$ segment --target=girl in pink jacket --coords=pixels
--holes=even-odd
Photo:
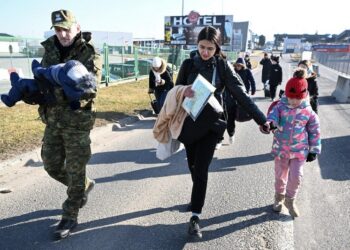
[[[272,153],[275,158],[275,201],[273,207],[274,211],[281,212],[283,202],[292,217],[299,217],[299,212],[295,203],[295,199],[300,185],[303,173],[303,166],[306,162],[310,162],[316,159],[316,155],[321,153],[320,127],[318,115],[312,109],[310,105],[307,91],[308,85],[304,76],[306,71],[299,69],[294,73],[294,77],[288,81],[285,90],[285,94],[277,104],[272,109],[269,113],[267,118],[273,128],[275,127],[272,149]]]

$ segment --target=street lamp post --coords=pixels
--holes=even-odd
[[[182,0],[182,16],[184,16],[184,0]]]

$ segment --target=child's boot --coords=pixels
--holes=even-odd
[[[295,199],[293,198],[286,197],[284,203],[288,210],[290,215],[294,218],[294,217],[298,217],[300,214],[298,209],[295,203]]]
[[[273,205],[273,210],[276,212],[281,212],[282,210],[282,206],[285,199],[285,195],[283,194],[275,193],[275,201]]]

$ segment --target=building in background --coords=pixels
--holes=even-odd
[[[102,51],[103,47],[105,43],[112,49],[112,52],[117,53],[121,53],[121,48],[124,48],[125,51],[132,51],[133,45],[133,33],[129,32],[120,32],[98,31],[92,31],[91,30],[93,43],[96,48]],[[46,39],[53,35],[55,31],[51,30],[44,33],[45,40]]]
[[[10,54],[15,53],[19,53],[20,51],[18,40],[19,39],[11,35],[4,33],[0,33],[0,53],[6,53]]]
[[[249,30],[249,21],[244,21],[246,22],[233,22],[233,51],[244,52],[248,50],[248,41],[251,41],[250,44],[252,44],[252,38],[253,40],[254,38],[252,36],[253,32]]]

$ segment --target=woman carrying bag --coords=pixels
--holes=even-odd
[[[152,67],[149,73],[149,88],[148,92],[149,94],[154,93],[157,102],[153,102],[151,99],[151,104],[156,114],[158,114],[162,107],[164,103],[167,94],[170,89],[173,88],[174,84],[173,82],[171,72],[170,74],[171,69],[170,68],[164,60],[158,57],[154,57],[152,63]],[[156,103],[158,107],[154,107],[152,103]]]
[[[191,57],[185,60],[182,64],[176,81],[176,85],[191,85],[199,74],[200,74],[216,88],[214,95],[221,104],[222,102],[222,93],[225,87],[242,107],[252,116],[256,123],[260,125],[260,130],[264,133],[269,133],[269,127],[265,116],[252,101],[247,94],[243,83],[226,60],[220,48],[220,32],[211,26],[202,29],[198,36],[198,50],[191,53]],[[189,209],[192,213],[190,220],[188,232],[191,236],[198,238],[203,238],[199,224],[200,217],[205,199],[207,186],[209,166],[212,160],[215,149],[218,139],[222,137],[226,128],[225,123],[219,118],[223,115],[215,111],[208,103],[194,122],[189,115],[185,119],[178,140],[184,144],[186,152],[189,170],[190,170],[193,183],[191,198]],[[194,91],[188,86],[184,91],[183,96],[191,98],[194,96]]]

